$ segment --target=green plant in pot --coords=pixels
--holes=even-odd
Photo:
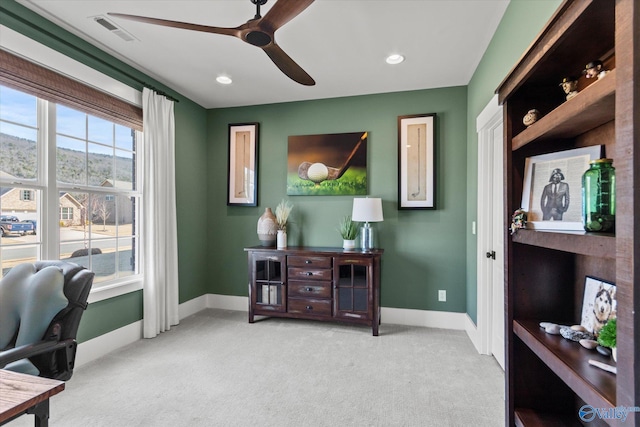
[[[352,221],[351,215],[347,215],[341,219],[338,230],[343,238],[343,249],[351,249],[355,248],[355,240],[358,234],[359,223]]]
[[[601,329],[597,339],[598,343],[602,346],[607,347],[612,349],[612,354],[614,361],[617,361],[616,336],[617,323],[617,319],[615,318],[608,321]]]

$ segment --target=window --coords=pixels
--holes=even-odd
[[[28,220],[38,227],[37,233],[23,235],[19,233],[7,234],[0,242],[0,259],[3,273],[19,262],[41,259],[67,259],[87,267],[95,272],[94,289],[139,274],[139,238],[141,195],[138,189],[140,162],[137,149],[141,139],[141,133],[127,126],[5,86],[0,85],[0,209],[3,215],[17,216],[21,221]],[[52,227],[58,229],[55,235],[47,231]],[[45,165],[52,165],[56,168],[47,172]]]
[[[68,220],[73,220],[73,208],[71,207],[61,207],[60,210],[60,219],[61,221]]]
[[[33,200],[33,195],[32,197],[33,191],[31,190],[22,190],[20,193],[20,200],[25,201],[29,201]]]

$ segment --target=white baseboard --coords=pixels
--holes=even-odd
[[[465,330],[477,349],[477,330],[475,325],[466,313],[458,313],[422,310],[381,307],[381,314],[382,323],[406,325],[458,330]],[[143,338],[143,326],[141,320],[87,341],[80,344],[76,359],[76,367],[81,366],[124,346],[128,345]],[[179,309],[179,318],[183,319],[207,308],[225,309],[235,311],[248,311],[248,297],[213,294],[206,294],[180,304]]]
[[[417,326],[457,330],[464,330],[464,319],[465,313],[460,313],[398,308],[381,307],[381,320],[382,324],[386,323],[413,326]]]
[[[179,319],[181,320],[192,315],[209,307],[208,302],[208,295],[201,295],[201,296],[194,298],[179,305]]]
[[[207,303],[208,301],[207,307],[210,308],[223,309],[237,311],[243,311],[248,312],[248,306],[249,302],[248,297],[238,296],[234,296],[215,294],[207,294]]]
[[[107,354],[110,352],[142,339],[143,333],[143,322],[141,320],[99,336],[95,338],[79,344],[75,364],[76,367],[82,366]]]
[[[480,339],[477,326],[469,316],[468,314],[465,314],[465,330],[469,338],[478,352],[478,353],[482,354],[481,348]]]

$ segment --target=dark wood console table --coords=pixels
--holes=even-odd
[[[374,249],[367,251],[325,247],[289,247],[281,250],[271,247],[256,246],[244,249],[248,254],[249,288],[249,322],[253,323],[256,315],[357,323],[370,326],[374,336],[378,336],[380,317],[379,297],[380,291],[380,268],[382,249]]]

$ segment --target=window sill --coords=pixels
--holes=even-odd
[[[88,304],[108,299],[143,289],[143,277],[138,275],[133,277],[118,280],[105,285],[103,285],[91,290],[88,300]]]

